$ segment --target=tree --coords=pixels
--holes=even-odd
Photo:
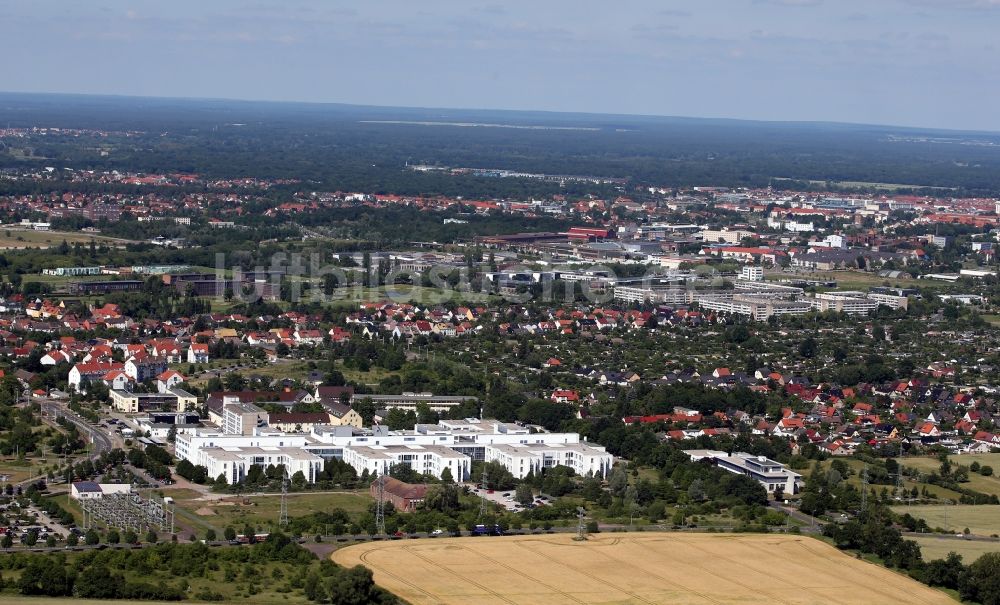
[[[106,540],[108,544],[118,544],[121,539],[119,532],[115,529],[110,529],[107,534]]]
[[[707,496],[704,487],[703,482],[699,479],[695,479],[689,486],[687,494],[690,500],[694,502],[700,502],[706,499]]]
[[[609,480],[609,488],[612,494],[619,497],[623,496],[628,484],[628,480],[624,465],[619,464],[613,467]]]
[[[95,545],[99,543],[100,537],[98,533],[93,529],[89,529],[85,534],[84,538],[85,544],[90,545]]]
[[[226,526],[224,530],[224,536],[225,540],[230,541],[235,540],[237,535],[235,529],[231,526]]]
[[[74,583],[74,595],[79,598],[100,599],[112,599],[118,596],[118,591],[121,587],[121,578],[115,578],[104,565],[96,565],[82,570]]]
[[[123,532],[122,537],[123,541],[128,544],[134,544],[138,543],[139,539],[137,532],[130,529],[128,529]]]
[[[442,471],[440,478],[443,483],[453,483],[454,479],[450,467],[445,467]]]
[[[244,526],[243,535],[247,542],[251,544],[255,543],[256,539],[256,529],[249,523]]]
[[[453,483],[441,483],[429,487],[425,495],[424,506],[428,509],[434,510],[446,513],[459,509],[459,491],[457,486]]]
[[[364,605],[381,602],[381,594],[374,584],[372,571],[360,565],[343,570],[325,579],[323,585],[328,601],[340,605]]]
[[[969,566],[960,580],[959,590],[963,601],[974,601],[986,605],[1000,605],[1000,552],[985,553]]]
[[[210,542],[217,540],[216,530],[209,528],[205,534],[205,541]]]
[[[946,588],[955,589],[958,587],[961,576],[965,569],[962,563],[962,556],[950,551],[945,559],[939,559],[931,561],[927,564],[924,581],[929,585],[934,586],[942,586]]]
[[[798,351],[801,357],[809,359],[815,357],[818,349],[818,345],[816,339],[810,335],[800,343]]]
[[[533,491],[530,485],[523,482],[518,484],[515,490],[515,498],[517,502],[524,506],[532,503],[534,498]]]
[[[147,533],[145,537],[148,543],[153,543],[157,542],[158,538],[157,534],[154,530],[150,529]]]

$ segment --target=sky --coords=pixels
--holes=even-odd
[[[347,103],[394,106],[539,110],[736,118],[788,121],[813,120],[1000,131],[1000,0],[446,0],[137,0],[0,0],[0,55],[5,58],[0,90]]]

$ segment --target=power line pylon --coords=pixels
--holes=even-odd
[[[286,467],[283,471],[282,484],[282,490],[280,499],[279,522],[279,527],[285,528],[288,524],[287,496],[289,485],[289,481],[287,469]]]
[[[376,506],[375,517],[376,533],[383,536],[386,532],[385,525],[384,495],[385,476],[380,474],[376,480]]]
[[[868,467],[867,462],[863,468],[861,479],[862,485],[862,498],[861,507],[862,511],[867,511],[868,485]]]
[[[482,483],[482,491],[480,500],[480,504],[478,516],[478,520],[484,518],[488,513],[488,504],[486,496],[488,489],[488,475],[484,465],[481,481]]]

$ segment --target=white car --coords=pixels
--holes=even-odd
[[[443,530],[441,529],[434,529],[431,533],[431,535],[439,535],[443,534]]]

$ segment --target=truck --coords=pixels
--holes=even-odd
[[[491,535],[500,536],[504,534],[500,524],[492,525],[477,524],[473,530],[472,534],[477,536],[486,535]]]

